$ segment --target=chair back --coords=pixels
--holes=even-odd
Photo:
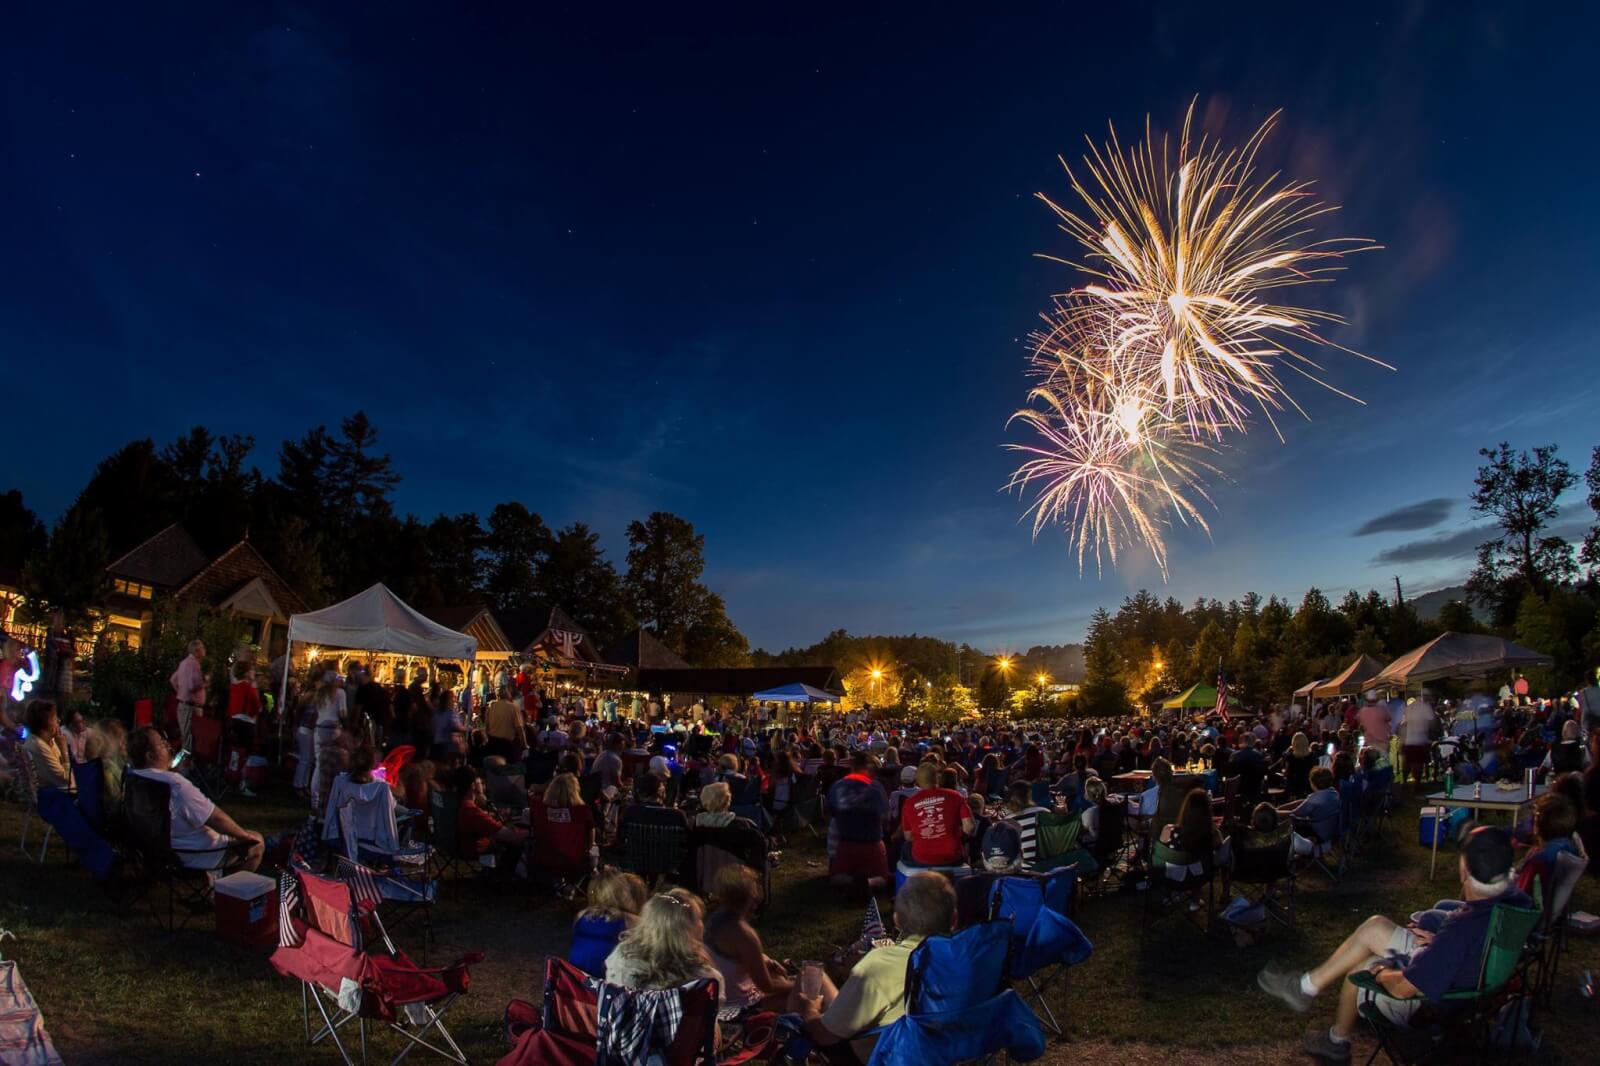
[[[1572,852],[1563,852],[1556,856],[1552,887],[1543,902],[1548,916],[1546,921],[1555,925],[1565,921],[1575,890],[1591,860]]]
[[[491,772],[485,775],[486,789],[490,802],[498,806],[521,810],[527,809],[528,804],[528,795],[525,774],[510,772]]]
[[[1361,781],[1351,776],[1338,784],[1341,804],[1341,832],[1349,833],[1360,820],[1362,812],[1362,800],[1364,789]]]
[[[1483,950],[1478,994],[1497,992],[1507,984],[1517,971],[1522,961],[1527,942],[1541,918],[1540,909],[1518,907],[1507,904],[1497,904],[1492,910]]]
[[[292,871],[299,884],[304,920],[308,926],[343,945],[357,951],[362,950],[361,929],[350,887],[345,881],[323,877],[295,866]]]
[[[1241,810],[1242,780],[1238,777],[1224,779],[1223,786],[1223,813],[1225,821],[1242,821],[1246,820],[1246,814]]]
[[[1157,809],[1151,827],[1152,834],[1158,834],[1162,828],[1176,822],[1184,799],[1187,795],[1188,790],[1176,784],[1158,785]]]
[[[627,869],[648,878],[660,875],[677,876],[682,872],[689,859],[689,831],[686,825],[625,819],[620,829],[624,854],[624,864]]]
[[[991,773],[986,772],[984,790],[987,799],[998,800],[1004,800],[1008,784],[1008,771],[1003,767]]]
[[[597,803],[601,796],[603,783],[601,774],[597,772],[586,772],[579,777],[580,796],[586,804],[592,804]]]
[[[628,1025],[637,1015],[629,1001],[652,996],[677,996],[681,1019],[673,1039],[665,1043],[653,1034],[643,1046],[633,1050],[643,1057],[630,1057],[627,1061],[659,1062],[664,1066],[695,1066],[716,1061],[717,1017],[719,1003],[718,980],[702,979],[671,989],[660,991],[641,991],[607,983],[602,985],[597,1002],[597,1049],[604,1052],[614,1028]],[[622,1061],[612,1054],[598,1061],[616,1063]]]
[[[1060,864],[1061,859],[1077,850],[1082,827],[1080,814],[1065,815],[1047,811],[1035,815],[1036,845],[1036,857],[1032,868],[1040,870],[1052,869]]]
[[[221,766],[222,761],[222,748],[224,732],[221,720],[196,714],[190,724],[192,752],[197,764]]]
[[[159,865],[174,865],[176,861],[171,842],[170,786],[165,782],[130,771],[124,776],[124,815],[129,838],[146,859]]]
[[[1243,830],[1234,835],[1232,880],[1248,884],[1268,884],[1288,877],[1292,871],[1292,841],[1291,826],[1286,822],[1270,834]]]
[[[72,764],[71,770],[75,787],[77,804],[87,823],[98,831],[103,831],[106,823],[105,814],[103,764],[101,758]]]
[[[1106,869],[1122,847],[1126,818],[1126,803],[1104,800],[1098,804],[1098,830],[1091,853],[1101,869]]]
[[[751,826],[734,823],[724,827],[693,827],[690,836],[690,847],[693,853],[695,875],[702,895],[710,891],[713,879],[722,866],[733,862],[752,869],[765,890],[768,876],[767,842],[764,834]]]
[[[1030,1062],[1042,1057],[1047,1044],[1040,1018],[1013,989],[1006,989],[995,997],[962,1009],[933,1016],[906,1014],[886,1028],[876,1044],[868,1066],[924,1066],[929,1063],[991,1061],[997,1052],[1006,1051],[1009,1061]]]
[[[1000,990],[1006,978],[1011,932],[1011,921],[985,921],[952,934],[928,937],[913,950],[908,965],[906,988],[906,1012],[913,1014],[935,1013],[966,1008],[990,999]]]
[[[555,774],[560,758],[561,752],[548,749],[532,749],[524,762],[527,783],[532,784],[548,784]]]
[[[436,850],[448,856],[455,857],[460,855],[459,848],[458,819],[460,803],[460,797],[454,793],[436,789],[429,789],[429,804],[431,843]]]
[[[1030,790],[1032,803],[1050,810],[1054,804],[1054,798],[1050,790],[1050,785],[1048,781],[1041,779],[1032,782]]]

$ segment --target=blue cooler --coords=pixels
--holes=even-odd
[[[1434,834],[1438,833],[1438,842],[1453,844],[1457,841],[1461,829],[1469,819],[1471,812],[1466,808],[1453,808],[1426,806],[1421,809],[1419,821],[1419,843],[1424,847],[1432,848],[1434,844]]]

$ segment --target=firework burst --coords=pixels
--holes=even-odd
[[[1258,172],[1257,157],[1278,116],[1275,112],[1240,148],[1228,149],[1192,132],[1192,103],[1175,151],[1147,131],[1142,143],[1124,150],[1113,129],[1105,146],[1090,144],[1082,179],[1065,167],[1083,208],[1075,212],[1040,194],[1081,249],[1079,259],[1048,257],[1084,272],[1086,283],[1057,299],[1031,337],[1029,405],[1013,417],[1038,433],[1037,443],[1007,446],[1028,455],[1007,487],[1037,493],[1030,508],[1036,536],[1047,523],[1063,525],[1081,568],[1092,553],[1098,570],[1104,552],[1115,566],[1120,548],[1142,541],[1167,577],[1165,533],[1175,520],[1208,528],[1200,507],[1210,504],[1203,478],[1220,472],[1197,455],[1221,446],[1230,432],[1245,432],[1257,413],[1277,430],[1276,411],[1303,410],[1284,387],[1282,376],[1290,371],[1354,400],[1324,380],[1311,352],[1328,347],[1370,359],[1326,339],[1321,330],[1343,321],[1335,314],[1298,305],[1289,294],[1296,286],[1331,280],[1345,254],[1377,247],[1365,238],[1311,239],[1312,222],[1336,209],[1312,196],[1309,184]]]

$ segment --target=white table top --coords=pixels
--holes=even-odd
[[[1475,785],[1458,785],[1451,793],[1439,792],[1428,795],[1424,802],[1428,804],[1446,805],[1501,804],[1525,804],[1531,800],[1525,787],[1520,784],[1513,789],[1501,789],[1496,784],[1486,783],[1481,786],[1481,796],[1475,798],[1473,794]],[[1549,785],[1535,785],[1534,797],[1548,791]]]

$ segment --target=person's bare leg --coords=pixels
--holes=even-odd
[[[1332,1031],[1334,1035],[1343,1040],[1352,1040],[1356,1031],[1358,1018],[1358,999],[1359,989],[1348,981],[1345,981],[1342,986]]]
[[[1367,966],[1386,952],[1390,938],[1397,927],[1394,922],[1382,916],[1372,916],[1364,922],[1319,966],[1309,971],[1310,982],[1319,994],[1337,982],[1343,983],[1348,974]]]

